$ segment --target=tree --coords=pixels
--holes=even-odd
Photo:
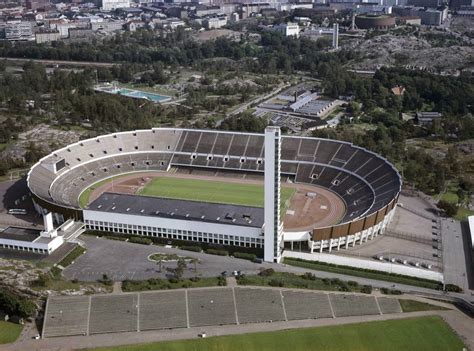
[[[162,271],[162,266],[163,260],[162,258],[158,258],[156,261],[156,263],[158,266],[158,272],[161,273]]]
[[[187,264],[185,259],[180,257],[177,261],[177,266],[175,269],[175,278],[179,280],[181,279],[183,275],[186,268],[187,268]]]
[[[452,217],[456,215],[458,210],[458,209],[457,205],[444,200],[440,200],[437,204],[438,207],[443,210],[446,216],[448,217]]]

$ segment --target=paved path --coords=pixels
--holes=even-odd
[[[461,287],[465,292],[468,288],[468,283],[466,261],[461,226],[459,221],[447,218],[441,218],[441,228],[443,255],[443,267],[445,282],[447,284],[454,284]]]

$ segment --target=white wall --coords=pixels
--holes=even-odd
[[[324,253],[308,253],[285,251],[283,255],[285,257],[291,257],[298,258],[310,261],[317,261],[352,267],[358,268],[369,269],[392,273],[433,280],[443,282],[443,275],[442,273],[419,268],[397,264],[372,260],[368,260],[349,257]]]
[[[146,226],[180,230],[192,231],[240,236],[254,238],[261,238],[262,229],[260,228],[205,222],[157,217],[128,214],[122,214],[87,210],[83,211],[84,220],[90,220],[124,224]]]

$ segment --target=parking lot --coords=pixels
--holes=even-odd
[[[162,262],[161,274],[156,263],[148,260],[148,256],[155,253],[175,254],[198,259],[197,272],[194,272],[194,264],[189,264],[183,277],[192,277],[196,275],[204,277],[214,277],[219,275],[224,271],[231,272],[235,270],[239,270],[248,274],[258,272],[264,265],[254,263],[245,260],[222,256],[210,255],[153,245],[143,245],[95,237],[83,234],[80,238],[85,244],[88,251],[62,272],[66,279],[77,279],[83,281],[95,281],[102,278],[102,274],[106,274],[113,280],[118,281],[127,279],[142,280],[161,277],[166,278],[168,273],[166,268],[176,268],[176,262]]]

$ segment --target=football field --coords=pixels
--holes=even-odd
[[[264,189],[263,185],[251,184],[246,184],[231,182],[194,179],[189,179],[166,177],[155,177],[137,193],[141,195],[156,196],[168,198],[230,204],[263,207],[264,203]],[[283,207],[287,200],[289,200],[296,189],[282,186],[281,191],[281,203]]]

